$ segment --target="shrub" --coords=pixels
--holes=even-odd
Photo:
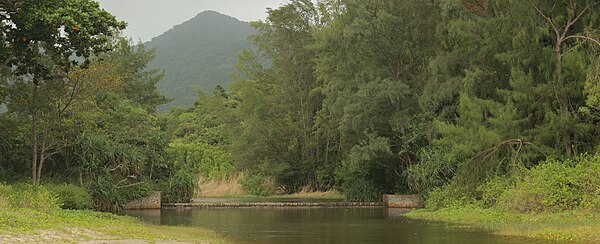
[[[354,146],[347,157],[336,170],[336,179],[339,183],[347,201],[374,201],[381,200],[381,197],[384,192],[390,193],[398,189],[398,176],[392,168],[388,167],[388,162],[395,157],[390,148],[391,147],[387,138],[379,137],[372,135],[359,145]]]
[[[76,186],[69,184],[55,185],[49,184],[44,186],[48,191],[54,194],[58,197],[58,202],[63,209],[73,209],[77,210],[84,209],[90,209],[92,205],[92,200],[90,195],[87,190],[81,187]]]
[[[435,188],[429,192],[425,196],[425,207],[429,209],[435,210],[443,208],[454,208],[467,205],[480,205],[480,202],[475,199],[475,198],[465,195],[463,190],[454,186],[454,185],[450,184]]]
[[[377,201],[381,200],[382,193],[377,187],[371,180],[359,177],[353,178],[347,177],[342,184],[342,189],[344,193],[345,199],[348,201],[356,201],[360,202]]]
[[[260,196],[268,196],[274,194],[276,190],[275,184],[272,178],[266,177],[259,174],[252,175],[244,175],[240,180],[240,184],[245,191],[253,195]]]
[[[180,169],[171,176],[166,180],[159,183],[159,187],[163,193],[162,196],[162,201],[171,203],[178,202],[190,202],[194,195],[195,191],[198,187],[198,179],[197,174],[190,170]]]
[[[135,199],[149,195],[151,188],[150,184],[140,182],[123,185],[122,180],[115,176],[107,175],[108,176],[100,177],[91,183],[88,187],[92,200],[92,206],[95,210],[106,211],[120,211],[125,204]]]
[[[580,197],[580,203],[581,207],[586,208],[591,208],[600,209],[600,156],[593,157],[586,157],[580,160],[578,164],[576,165],[574,170],[575,174],[572,180],[573,185],[577,187],[577,193]]]
[[[3,197],[5,199],[0,201],[12,208],[26,208],[46,212],[59,209],[58,198],[43,187],[26,184],[18,184],[11,186],[5,186],[0,187],[0,193]]]
[[[531,169],[527,174],[523,181],[517,183],[514,189],[510,189],[501,196],[501,200],[508,203],[514,209],[523,212],[540,212],[546,210],[552,211],[569,210],[579,205],[579,197],[573,184],[572,180],[574,176],[573,168],[569,166],[564,162],[553,160],[549,160]]]
[[[232,162],[230,153],[217,146],[215,146],[201,142],[195,142],[191,143],[181,140],[177,140],[174,142],[170,143],[167,152],[171,159],[172,164],[177,168],[182,168],[191,169],[199,173],[203,177],[210,179],[221,179],[232,175],[234,171],[234,167]]]
[[[489,206],[505,208],[521,212],[533,212],[573,210],[579,208],[600,208],[600,162],[600,157],[582,156],[574,160],[565,160],[561,161],[550,159],[526,171],[522,178],[496,177],[478,187],[483,201]]]
[[[481,199],[486,207],[491,207],[498,205],[501,197],[509,189],[514,188],[516,183],[516,179],[511,177],[500,176],[496,176],[484,183],[477,187],[478,192],[481,194]]]
[[[448,183],[454,175],[459,163],[453,160],[448,160],[446,156],[449,149],[440,147],[423,148],[419,153],[419,162],[410,166],[404,173],[406,176],[407,182],[410,189],[415,192],[426,192],[431,190],[436,187],[440,187]]]

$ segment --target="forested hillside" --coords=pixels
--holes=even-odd
[[[192,19],[174,27],[170,30],[146,43],[145,47],[156,49],[156,57],[147,65],[151,69],[159,69],[165,71],[165,77],[157,83],[158,90],[167,97],[174,100],[160,107],[160,111],[168,111],[171,106],[189,107],[194,103],[198,89],[211,90],[218,85],[225,87],[231,82],[229,75],[234,69],[237,54],[243,49],[251,48],[251,43],[247,38],[255,32],[247,22],[243,22],[231,17],[212,11],[207,11],[199,14]]]

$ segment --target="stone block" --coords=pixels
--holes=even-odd
[[[149,196],[134,200],[126,204],[125,203],[124,209],[127,210],[132,210],[153,209],[160,209],[161,207],[161,198],[162,192],[158,191],[154,191],[156,192],[152,192]]]
[[[383,201],[385,205],[389,208],[420,208],[424,207],[422,202],[417,195],[384,195],[383,197]]]

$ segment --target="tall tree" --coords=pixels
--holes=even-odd
[[[347,175],[339,178],[349,187],[363,185],[373,187],[363,189],[363,193],[374,192],[390,192],[402,190],[402,170],[415,162],[418,149],[427,144],[425,136],[425,121],[421,116],[417,97],[421,93],[426,75],[427,60],[431,57],[437,40],[433,37],[437,22],[437,6],[429,1],[404,1],[400,3],[396,1],[382,0],[368,2],[348,0],[343,2],[345,10],[338,14],[330,25],[318,33],[317,75],[323,82],[322,92],[324,96],[323,110],[319,115],[319,130],[326,138],[326,154],[338,154],[338,160],[343,159],[341,172]]]
[[[585,66],[589,65],[583,55],[586,50],[582,47],[593,45],[600,46],[600,37],[596,34],[599,30],[597,27],[600,22],[600,1],[594,0],[576,1],[570,0],[552,4],[543,1],[539,2],[528,0],[530,6],[544,22],[543,26],[551,30],[551,36],[552,44],[553,56],[554,69],[547,72],[554,74],[554,78],[547,82],[552,86],[552,93],[558,106],[554,111],[558,120],[571,122],[568,124],[556,123],[555,128],[558,127],[561,132],[562,147],[566,156],[571,157],[577,153],[582,141],[579,135],[588,132],[585,128],[585,122],[579,119],[579,107],[583,106],[581,98],[582,82],[586,71]]]
[[[486,1],[479,9],[472,5],[448,5],[455,11],[462,11],[462,15],[451,17],[447,23],[447,39],[452,45],[433,62],[440,81],[458,83],[458,107],[456,120],[442,120],[438,127],[441,136],[435,143],[451,147],[449,157],[466,163],[456,179],[472,185],[483,180],[493,172],[504,173],[519,164],[534,164],[549,155],[557,157],[569,157],[592,150],[598,130],[594,125],[598,122],[581,111],[586,107],[584,85],[594,65],[588,51],[597,45],[594,35],[600,20],[597,1]],[[442,60],[454,60],[451,67]]]
[[[249,143],[256,142],[256,138],[264,138],[259,147],[272,151],[261,156],[248,152],[246,160],[253,161],[257,165],[267,162],[278,166],[273,168],[279,168],[286,173],[278,175],[280,181],[292,188],[298,188],[306,184],[316,185],[314,171],[318,165],[319,157],[319,141],[314,132],[314,117],[320,108],[321,96],[314,90],[321,85],[314,75],[314,50],[310,47],[314,44],[313,31],[323,24],[324,19],[318,7],[310,0],[295,0],[276,9],[270,9],[266,21],[256,22],[252,24],[260,33],[252,37],[262,55],[271,61],[271,66],[262,73],[231,86],[242,88],[237,91],[242,101],[241,110],[248,113],[246,117],[248,128],[261,133],[248,135]],[[264,124],[272,125],[265,129]]]
[[[27,0],[7,0],[0,3],[0,21],[2,25],[2,35],[4,40],[0,57],[0,72],[6,69],[14,70],[15,75],[21,78],[14,81],[29,84],[30,94],[29,113],[32,121],[31,132],[32,154],[32,180],[35,185],[39,183],[38,163],[42,161],[39,156],[39,134],[46,131],[39,131],[38,124],[42,107],[40,99],[40,89],[45,87],[49,81],[64,79],[65,73],[73,66],[88,64],[88,59],[96,53],[107,50],[109,38],[125,27],[125,23],[117,21],[114,16],[99,7],[99,3],[88,0],[68,0],[64,1],[56,0],[43,1]],[[72,59],[73,55],[79,58]],[[60,89],[59,92],[68,92]]]

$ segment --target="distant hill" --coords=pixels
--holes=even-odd
[[[217,84],[225,87],[231,82],[228,76],[232,71],[238,55],[242,49],[252,47],[248,37],[256,32],[247,22],[240,21],[232,17],[212,11],[207,11],[199,14],[192,19],[174,27],[170,30],[144,44],[148,48],[156,48],[156,57],[148,66],[152,69],[156,68],[164,70],[166,76],[157,85],[158,90],[167,97],[175,99],[171,103],[159,107],[159,111],[168,111],[172,106],[189,107],[196,101],[197,90],[201,88],[210,92]]]

